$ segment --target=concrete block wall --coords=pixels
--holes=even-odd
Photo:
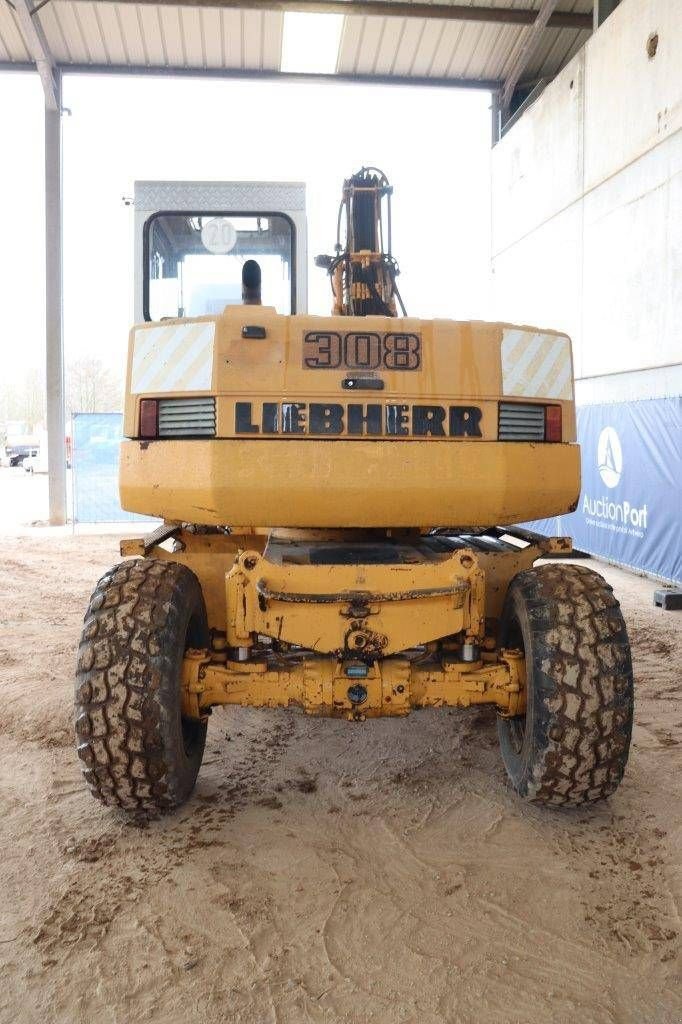
[[[495,315],[502,319],[567,330],[573,340],[578,402],[587,403],[682,394],[682,5],[675,0],[625,0],[492,151],[492,262]]]

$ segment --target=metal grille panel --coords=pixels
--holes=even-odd
[[[545,407],[539,404],[513,403],[499,403],[499,423],[498,436],[499,440],[538,441],[544,441],[545,435]]]
[[[216,433],[215,397],[198,397],[196,398],[163,399],[159,400],[158,418],[158,436],[162,438],[175,437],[214,437]]]

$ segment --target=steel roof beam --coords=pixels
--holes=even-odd
[[[52,55],[40,22],[34,15],[33,7],[29,5],[28,0],[12,0],[21,33],[26,46],[34,61],[43,86],[46,109],[53,111],[59,111],[59,90],[56,73],[56,64]]]
[[[134,5],[144,4],[159,7],[169,6],[200,7],[204,8],[306,13],[326,13],[361,16],[415,18],[433,20],[458,21],[526,26],[536,24],[538,12],[531,8],[500,8],[493,6],[466,6],[459,4],[408,2],[393,0],[99,0],[99,2],[112,2]],[[592,31],[593,17],[591,13],[585,14],[571,12],[553,11],[546,24],[552,28],[566,28]]]
[[[540,40],[542,34],[549,23],[559,0],[543,0],[530,30],[525,35],[503,85],[501,100],[501,106],[504,114],[508,111],[514,91],[527,64]]]
[[[190,78],[234,79],[304,83],[334,83],[372,85],[395,85],[492,91],[500,89],[502,83],[498,80],[431,77],[419,76],[378,75],[339,73],[316,73],[269,71],[270,70],[133,65],[82,64],[58,64],[57,68],[61,74],[89,74],[123,76],[185,77]],[[11,71],[23,72],[36,70],[34,64],[0,62],[0,72]]]

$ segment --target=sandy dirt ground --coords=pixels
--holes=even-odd
[[[118,559],[115,537],[51,538],[0,538],[3,571],[0,577],[0,1021],[4,1024],[125,1024],[148,1021],[217,1024],[437,1024],[678,1024],[682,1019],[681,949],[682,865],[682,616],[652,607],[653,583],[601,566],[621,597],[634,648],[638,702],[633,752],[624,784],[609,803],[579,811],[553,811],[525,806],[510,792],[500,760],[492,714],[434,711],[362,725],[307,718],[298,713],[221,710],[211,718],[206,759],[194,797],[176,816],[135,828],[86,794],[72,744],[72,676],[76,645],[87,597],[100,572]]]

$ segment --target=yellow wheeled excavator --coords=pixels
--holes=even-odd
[[[120,544],[124,559],[98,582],[85,617],[76,680],[76,742],[89,788],[103,803],[135,813],[174,809],[190,795],[201,765],[210,711],[219,705],[290,708],[362,722],[381,716],[405,716],[414,708],[490,706],[496,716],[503,761],[515,792],[536,803],[572,805],[608,797],[620,783],[628,757],[633,713],[633,680],[627,632],[617,600],[600,574],[564,561],[536,562],[571,552],[567,538],[547,538],[517,525],[573,510],[581,491],[570,339],[560,332],[501,322],[423,320],[405,315],[390,240],[391,187],[382,172],[365,167],[344,183],[335,255],[317,258],[332,278],[333,316],[295,314],[281,261],[291,264],[288,218],[275,211],[249,216],[182,211],[155,215],[143,246],[150,270],[146,302],[172,302],[171,315],[141,321],[130,333],[120,477],[121,507],[162,520],[150,534]],[[219,278],[235,264],[241,271],[241,302]]]

